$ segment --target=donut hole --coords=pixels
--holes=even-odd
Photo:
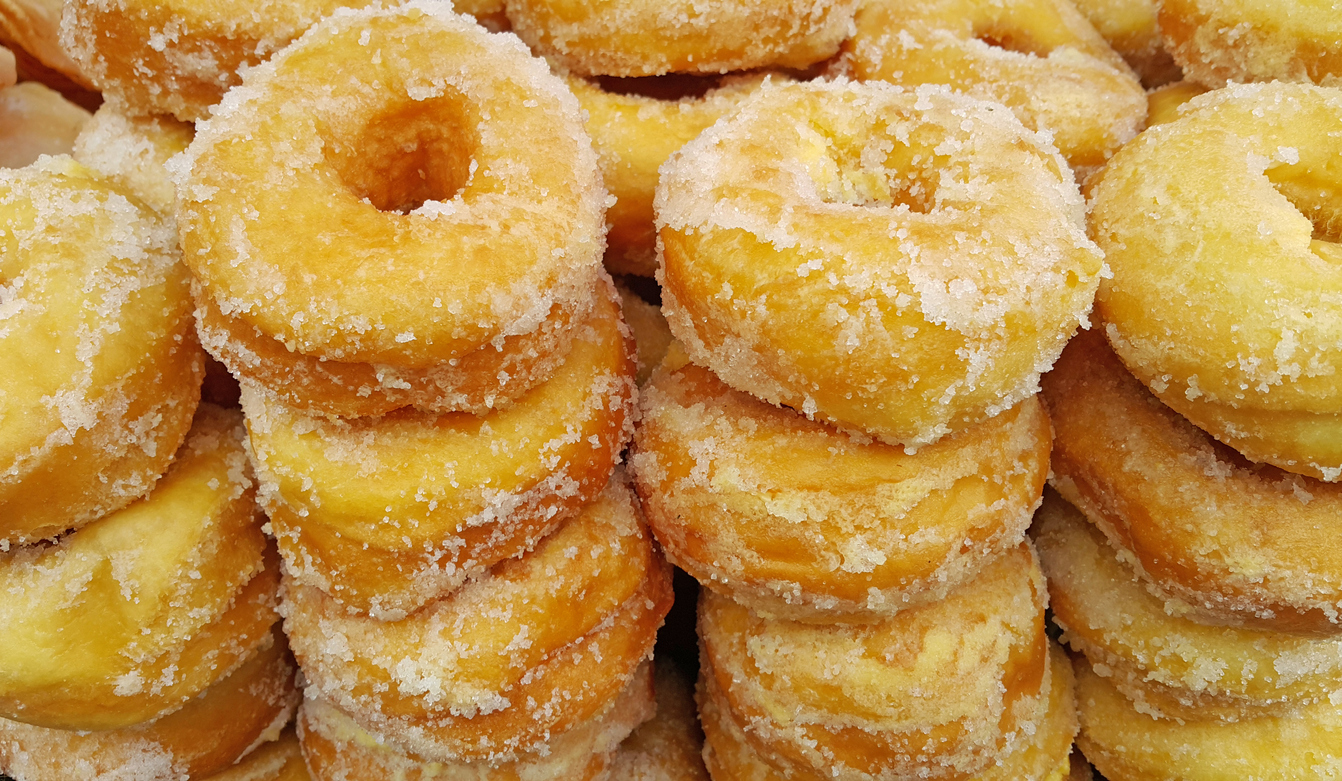
[[[1302,165],[1281,165],[1268,168],[1266,174],[1272,184],[1313,226],[1311,240],[1315,253],[1333,262],[1342,262],[1342,223],[1342,191],[1336,183],[1321,178]]]
[[[723,84],[724,76],[719,74],[705,75],[677,74],[670,74],[659,76],[637,77],[620,77],[602,76],[595,79],[604,92],[625,96],[644,97],[661,101],[676,102],[688,99],[700,99]]]
[[[1020,54],[1047,58],[1054,46],[1038,37],[1033,31],[1005,25],[991,25],[975,31],[975,38],[989,46]]]
[[[822,200],[828,203],[877,208],[905,208],[916,213],[930,213],[936,206],[936,184],[933,155],[918,151],[897,139],[883,126],[871,128],[869,132],[838,132],[813,122],[809,127],[801,130],[804,162]]]
[[[380,211],[406,214],[420,207],[427,201],[448,201],[462,192],[471,179],[473,152],[478,146],[477,131],[464,110],[460,96],[449,93],[429,100],[394,103],[349,132],[348,137],[328,139],[328,160],[344,187],[361,200],[366,200]]]

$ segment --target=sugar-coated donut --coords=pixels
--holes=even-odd
[[[1159,28],[1165,43],[1187,78],[1214,89],[1230,82],[1260,82],[1275,81],[1308,82],[1334,87],[1342,86],[1342,18],[1334,4],[1309,0],[1161,0],[1159,7]]]
[[[1206,88],[1190,81],[1179,81],[1151,90],[1148,94],[1148,127],[1169,123],[1179,117],[1181,107],[1196,97],[1207,92]]]
[[[560,80],[511,36],[492,34],[438,2],[416,0],[393,8],[336,12],[260,67],[254,68],[198,131],[186,155],[178,159],[180,225],[184,255],[211,306],[243,328],[254,328],[296,357],[424,370],[500,350],[538,361],[562,348],[566,329],[541,327],[553,317],[580,324],[600,277],[605,193],[576,100]],[[262,379],[275,391],[283,388],[286,378]],[[513,396],[527,387],[508,387]]]
[[[1215,717],[1204,719],[1157,719],[1140,711],[1108,680],[1096,674],[1084,660],[1076,659],[1077,695],[1081,732],[1076,742],[1103,777],[1115,781],[1283,781],[1335,778],[1342,761],[1342,715],[1337,706],[1325,701],[1289,715],[1269,716],[1226,723]]]
[[[608,230],[605,266],[613,273],[653,277],[656,269],[656,235],[653,205],[659,169],[669,156],[734,108],[764,81],[763,74],[725,79],[702,77],[663,77],[633,80],[568,78],[569,85],[587,115],[586,126],[599,159],[604,182],[616,200],[606,212]]]
[[[66,4],[59,29],[60,46],[76,64],[84,77],[137,115],[170,114],[184,121],[202,120],[230,87],[239,83],[239,73],[264,61],[321,18],[341,7],[370,5],[369,0],[266,0],[250,3],[226,2],[200,3],[189,0],[75,0]]]
[[[1055,646],[1050,649],[1050,672],[1047,710],[1043,720],[1033,734],[1020,742],[1016,749],[985,770],[968,777],[968,781],[1064,781],[1070,778],[1075,758],[1068,757],[1078,730],[1071,665],[1064,652]],[[706,736],[705,756],[715,781],[820,781],[835,777],[822,770],[810,772],[792,766],[783,771],[769,764],[756,752],[745,732],[722,703],[722,698],[711,676],[703,676],[699,696],[703,726]]]
[[[903,85],[946,84],[974,96],[1006,104],[1029,129],[1051,131],[1055,145],[1074,168],[1098,167],[1141,129],[1145,111],[1145,94],[1133,73],[1069,0],[939,0],[911,3],[894,0],[867,0],[857,12],[857,34],[845,43],[845,64],[859,80],[877,79]]]
[[[605,489],[631,433],[635,390],[632,350],[613,292],[607,288],[558,372],[505,409],[482,417],[461,413],[437,415],[406,410],[378,418],[331,420],[291,410],[249,387],[242,396],[265,504],[291,580],[320,588],[344,606],[385,619],[397,619],[456,588],[470,576],[528,550]]]
[[[75,779],[114,779],[118,781],[176,781],[208,777],[225,770],[260,744],[274,740],[292,717],[300,698],[295,682],[296,670],[277,624],[268,644],[250,656],[240,667],[213,683],[181,709],[152,722],[115,729],[84,732],[51,729],[0,719],[0,771],[19,781],[71,781]],[[290,781],[282,776],[274,781]]]
[[[703,738],[693,694],[693,688],[672,659],[659,657],[656,664],[655,677],[656,714],[631,734],[621,745],[611,760],[610,781],[710,781],[702,758]]]
[[[602,712],[651,652],[657,628],[672,603],[670,570],[641,523],[631,491],[616,480],[599,498],[523,557],[506,561],[447,596],[396,622],[351,615],[317,589],[286,581],[282,607],[291,644],[309,683],[309,697],[325,698],[364,728],[429,761],[506,761],[541,750],[546,740]]]
[[[70,155],[81,128],[90,118],[89,112],[65,99],[61,94],[37,82],[25,82],[0,89],[0,168],[21,168],[35,162],[40,155]]]
[[[672,330],[695,362],[713,370],[729,386],[843,427],[865,430],[890,443],[923,445],[1001,413],[1036,392],[1039,373],[1048,368],[1089,309],[1104,260],[1084,234],[1083,205],[1069,169],[1045,138],[1027,130],[1004,108],[931,85],[908,90],[877,82],[842,82],[776,85],[760,89],[736,112],[681,149],[664,166],[657,196],[664,311]]]
[[[172,466],[148,497],[46,545],[15,548],[0,555],[0,660],[0,716],[59,729],[111,729],[145,721],[178,708],[251,653],[277,619],[278,560],[268,548],[243,447],[240,416],[205,405]]]
[[[0,279],[6,292],[0,315],[0,549],[52,537],[121,507],[148,492],[187,433],[198,398],[203,356],[193,336],[187,272],[179,261],[171,228],[144,206],[68,157],[17,170],[0,170]]]
[[[1075,6],[1090,22],[1111,47],[1138,73],[1146,87],[1153,88],[1178,80],[1181,72],[1163,43],[1157,21],[1157,0],[1073,0]]]
[[[170,158],[186,150],[194,135],[194,126],[165,116],[143,117],[128,116],[117,104],[106,102],[96,111],[91,121],[82,127],[74,143],[73,155],[76,160],[98,171],[112,181],[124,187],[161,214],[172,218],[176,209],[176,192],[166,166]]]
[[[210,776],[201,781],[312,781],[305,764],[299,742],[294,729],[286,728],[278,737],[257,747],[231,767]]]
[[[505,10],[515,32],[540,55],[556,59],[573,73],[592,76],[640,77],[672,73],[724,73],[762,67],[802,68],[832,57],[845,37],[851,34],[856,0],[739,0],[732,2],[689,0],[655,3],[644,0],[610,0],[595,3],[584,0],[507,0]]]
[[[1022,540],[1047,477],[1051,430],[1041,404],[1034,397],[989,421],[908,454],[903,448],[839,432],[731,389],[675,349],[641,393],[641,418],[631,463],[646,515],[669,559],[709,587],[765,615],[817,621],[877,621],[910,606],[937,600]]]
[[[433,762],[420,759],[371,734],[338,709],[320,699],[306,701],[300,712],[298,721],[304,753],[316,781],[345,781],[349,779],[395,779],[399,781],[506,781],[561,779],[565,781],[636,781],[610,767],[618,746],[634,729],[653,715],[654,707],[651,664],[646,662],[604,711],[548,741],[542,753],[520,755],[516,760],[493,764],[477,762]]]
[[[1083,511],[1168,602],[1171,614],[1191,614],[1207,622],[1252,626],[1277,631],[1335,634],[1342,630],[1342,549],[1319,542],[1342,528],[1342,486],[1282,472],[1270,466],[1250,464],[1154,399],[1123,367],[1096,332],[1079,334],[1044,381],[1044,397],[1054,422],[1053,483],[1065,498]]]
[[[706,588],[701,594],[699,617],[701,664],[756,750],[772,765],[848,781],[905,777],[953,779],[984,771],[1035,734],[1045,714],[1049,684],[1048,645],[1043,624],[1046,593],[1033,551],[1025,544],[1007,553],[942,601],[900,612],[883,623],[866,625],[821,625],[765,619]]]
[[[1129,699],[1143,703],[1147,712],[1169,718],[1210,718],[1217,714],[1228,721],[1268,713],[1284,713],[1314,702],[1342,699],[1342,639],[1305,637],[1267,630],[1208,625],[1167,613],[1161,600],[1146,591],[1131,569],[1121,563],[1120,556],[1081,514],[1050,492],[1032,530],[1048,585],[1054,620],[1064,629],[1064,641],[1106,669],[1106,674]]]
[[[1101,173],[1092,190],[1091,234],[1105,252],[1114,277],[1100,286],[1095,308],[1123,362],[1165,403],[1250,459],[1327,480],[1342,479],[1342,330],[1342,198],[1336,195],[1342,182],[1342,92],[1312,86],[1278,83],[1234,86],[1195,98],[1184,107],[1178,120],[1152,128],[1122,150]]]

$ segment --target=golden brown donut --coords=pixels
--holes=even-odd
[[[289,409],[251,387],[242,395],[253,450],[272,527],[292,581],[320,588],[345,607],[381,618],[399,619],[433,599],[446,595],[469,577],[529,549],[600,493],[609,481],[631,432],[635,389],[632,347],[612,290],[607,289],[583,328],[576,329],[575,345],[556,374],[505,409],[482,417],[461,413],[437,415],[406,409],[380,418],[331,420]]]
[[[971,95],[1005,104],[1032,130],[1048,130],[1059,150],[1074,168],[1098,167],[1142,128],[1145,108],[1144,94],[1136,76],[1069,0],[928,0],[914,4],[900,0],[867,0],[856,15],[857,33],[844,44],[846,65],[859,80],[877,79],[911,87],[921,84],[946,84]]]
[[[553,779],[568,781],[636,781],[610,766],[621,740],[653,715],[654,707],[651,664],[645,662],[626,686],[602,712],[567,731],[550,738],[541,754],[526,754],[496,765],[480,762],[427,762],[362,729],[349,717],[321,699],[306,701],[299,713],[299,727],[304,753],[316,781],[346,781],[392,779],[399,781],[519,781]]]
[[[241,339],[266,339],[300,359],[408,370],[412,379],[479,354],[506,352],[522,365],[561,356],[567,331],[581,325],[600,281],[605,190],[573,94],[512,36],[491,34],[441,3],[413,1],[396,7],[336,12],[248,76],[209,120],[201,122],[186,155],[179,159],[179,221],[185,258],[200,284],[199,295],[229,321],[226,329]],[[502,364],[492,373],[461,378],[495,386],[483,409],[497,406],[529,386],[508,381],[519,371]],[[439,387],[434,411],[447,411],[453,387]],[[288,377],[257,374],[274,391],[282,390]],[[249,373],[221,353],[217,356],[239,375]],[[532,371],[532,385],[546,375]],[[348,76],[331,81],[333,69]],[[452,74],[446,81],[426,74]]]
[[[633,334],[637,356],[637,370],[636,381],[641,388],[670,349],[673,338],[659,307],[646,301],[628,287],[617,283],[616,288],[620,297],[622,313]]]
[[[108,729],[126,727],[177,709],[253,652],[277,618],[278,559],[268,545],[242,441],[241,415],[204,405],[171,467],[148,497],[46,545],[12,549],[0,555],[0,625],[0,716],[57,729]]]
[[[165,470],[189,429],[198,398],[203,356],[192,334],[187,270],[180,264],[173,230],[148,208],[86,168],[62,156],[21,170],[0,170],[0,278],[6,292],[0,315],[0,550],[53,537],[124,506],[147,493]]]
[[[1215,89],[1233,82],[1264,82],[1273,81],[1310,82],[1332,87],[1342,86],[1342,19],[1332,3],[1300,0],[1161,0],[1159,7],[1159,27],[1164,43],[1189,79]]]
[[[568,70],[579,75],[633,77],[678,73],[724,73],[762,67],[802,68],[833,57],[843,39],[850,35],[856,0],[738,0],[734,2],[698,2],[690,0],[656,3],[639,0],[610,0],[594,3],[583,0],[507,0],[505,10],[514,30],[536,53],[559,61]]]
[[[37,82],[24,82],[0,89],[0,167],[21,168],[35,162],[40,155],[70,155],[80,129],[90,118],[89,112],[67,100],[57,92]]]
[[[700,728],[692,687],[674,661],[659,656],[655,669],[656,715],[638,728],[622,743],[611,762],[610,781],[710,781],[702,758],[703,734]]]
[[[664,165],[656,202],[662,253],[662,304],[671,329],[693,359],[736,389],[842,427],[865,431],[889,443],[921,446],[1002,413],[1035,393],[1038,380],[1087,313],[1104,262],[1084,234],[1083,206],[1070,170],[1045,138],[1029,131],[1001,107],[931,85],[908,90],[877,82],[839,82],[765,86],[733,113],[681,149]]]
[[[1079,760],[1069,756],[1078,728],[1074,695],[1074,682],[1070,661],[1057,646],[1050,648],[1050,669],[1047,713],[1034,733],[994,766],[968,777],[968,781],[1067,781],[1088,776],[1077,776],[1073,766]],[[745,732],[736,722],[725,706],[711,676],[703,676],[699,695],[701,717],[707,737],[705,756],[714,781],[819,781],[835,777],[823,771],[813,772],[791,766],[781,769],[768,764],[755,750]],[[1079,764],[1089,769],[1083,759]]]
[[[670,560],[721,594],[766,615],[813,621],[878,621],[906,608],[940,599],[1022,540],[1047,478],[1050,428],[1042,406],[1034,397],[987,422],[910,453],[903,448],[840,432],[727,387],[706,369],[687,362],[677,346],[643,390],[632,467],[646,516]]]
[[[1342,548],[1319,544],[1320,531],[1335,528],[1342,511],[1342,487],[1247,462],[1160,403],[1121,364],[1096,331],[1077,335],[1044,383],[1044,397],[1054,424],[1053,485],[1091,520],[1137,569],[1139,575],[1168,601],[1167,611],[1205,621],[1278,631],[1335,634],[1342,629]]]
[[[1074,649],[1084,652],[1127,697],[1144,705],[1146,712],[1170,718],[1210,718],[1215,714],[1227,720],[1291,711],[1315,702],[1342,700],[1342,637],[1313,638],[1267,630],[1207,625],[1167,612],[1161,600],[1151,595],[1098,531],[1077,511],[1050,491],[1031,530],[1048,584],[1054,621],[1064,630],[1063,639]]]
[[[165,116],[143,117],[128,116],[118,105],[109,102],[102,105],[94,114],[91,121],[82,127],[74,143],[73,154],[76,160],[100,172],[109,179],[126,188],[159,213],[171,218],[175,214],[176,202],[175,187],[166,168],[168,159],[186,150],[194,135],[194,126]]]
[[[309,697],[323,697],[368,730],[429,761],[509,761],[524,753],[538,751],[551,736],[569,729],[602,711],[651,651],[656,631],[671,604],[670,570],[641,523],[631,491],[617,480],[596,500],[527,555],[501,563],[448,596],[397,622],[351,615],[318,589],[286,581],[282,607],[291,644],[309,683]]]
[[[1180,70],[1162,42],[1157,21],[1157,0],[1074,0],[1074,5],[1090,22],[1111,47],[1139,74],[1145,87],[1155,88],[1180,79]]]
[[[274,740],[293,715],[300,697],[295,685],[296,669],[277,626],[267,637],[270,641],[233,672],[221,677],[179,710],[152,722],[103,731],[77,732],[46,728],[0,719],[0,771],[19,781],[71,781],[75,779],[114,779],[118,781],[180,781],[187,778],[205,778],[224,770],[259,745]]]
[[[1180,108],[1195,97],[1206,92],[1206,88],[1190,81],[1179,81],[1154,89],[1148,93],[1148,127],[1169,123],[1178,118]]]
[[[1176,120],[1151,129],[1123,148],[1103,171],[1091,192],[1091,231],[1114,275],[1099,288],[1095,307],[1111,344],[1127,366],[1166,404],[1250,459],[1326,480],[1342,480],[1342,338],[1342,198],[1336,195],[1342,187],[1342,92],[1306,85],[1274,83],[1232,86],[1191,100]]]
[[[987,769],[1036,732],[1045,714],[1049,684],[1048,643],[1042,623],[1047,595],[1033,552],[1027,543],[1007,553],[941,601],[903,611],[877,625],[818,625],[763,618],[707,589],[701,592],[699,619],[702,664],[754,748],[772,765],[849,780],[906,777],[959,779]]]
[[[1342,715],[1336,705],[1323,702],[1290,715],[1268,716],[1228,723],[1215,719],[1156,719],[1140,711],[1106,679],[1098,676],[1083,659],[1076,659],[1077,695],[1081,732],[1076,742],[1097,770],[1109,781],[1288,781],[1335,778],[1342,761]]]

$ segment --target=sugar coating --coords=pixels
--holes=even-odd
[[[268,62],[252,70],[199,128],[188,153],[175,162],[184,256],[221,313],[256,326],[297,353],[333,360],[422,368],[459,358],[510,336],[534,332],[555,311],[588,299],[600,273],[606,194],[572,93],[511,34],[492,34],[435,2],[413,2],[395,8],[336,12]]]
[[[633,77],[676,73],[723,73],[762,67],[803,68],[831,57],[851,31],[856,0],[756,0],[725,2],[686,0],[664,3],[621,0],[596,4],[563,0],[511,0],[505,10],[515,32],[541,55],[555,58],[575,74]]]
[[[129,190],[166,219],[173,219],[176,207],[175,189],[165,165],[171,157],[184,151],[194,135],[193,126],[167,117],[136,117],[129,114],[127,108],[109,99],[96,112],[74,141],[73,154],[76,160],[98,171],[114,182]]]
[[[1193,99],[1182,108],[1178,120],[1155,127],[1116,155],[1091,193],[1092,230],[1115,275],[1100,287],[1096,307],[1112,346],[1128,366],[1163,402],[1251,459],[1327,480],[1342,478],[1342,400],[1336,380],[1342,357],[1342,276],[1338,271],[1339,214],[1335,162],[1342,150],[1342,95],[1324,88],[1280,83],[1232,86]]]
[[[1025,545],[1003,556],[943,601],[899,613],[884,623],[872,625],[819,625],[764,619],[708,590],[702,592],[699,615],[701,661],[753,742],[807,771],[822,769],[836,779],[884,779],[944,773],[971,774],[986,769],[1034,734],[1045,714],[1050,682],[1042,619],[1046,597],[1033,552]]]
[[[710,781],[701,756],[703,741],[691,684],[684,677],[673,660],[661,659],[655,667],[656,714],[625,740],[614,755],[609,772],[611,781]]]
[[[1102,337],[1092,332],[1077,336],[1044,384],[1044,395],[1054,424],[1053,483],[1062,495],[1086,513],[1156,593],[1171,603],[1167,610],[1209,622],[1300,632],[1335,633],[1342,618],[1342,560],[1332,546],[1320,544],[1337,526],[1342,487],[1247,462],[1153,398],[1108,349]]]
[[[21,168],[34,162],[42,155],[70,154],[77,135],[90,116],[89,112],[77,105],[68,101],[57,92],[35,81],[31,81],[0,89],[0,167]]]
[[[888,0],[864,3],[856,18],[857,33],[844,44],[844,67],[860,80],[876,79],[909,86],[927,83],[947,84],[970,95],[1006,104],[1027,128],[1049,132],[1064,157],[1077,170],[1099,166],[1142,128],[1145,106],[1144,93],[1134,74],[1069,0],[936,0],[914,4]]]
[[[0,548],[49,538],[123,506],[147,493],[186,434],[198,398],[203,356],[192,336],[187,272],[179,262],[173,229],[127,194],[66,157],[42,159],[25,170],[0,170],[0,357]]]
[[[600,498],[522,558],[505,562],[403,620],[390,622],[347,614],[318,590],[286,580],[282,607],[291,644],[308,680],[308,699],[324,698],[368,729],[426,759],[439,761],[486,760],[499,763],[538,749],[554,735],[600,712],[650,652],[657,628],[670,605],[670,574],[637,517],[631,492],[615,481]]]
[[[651,664],[645,662],[621,692],[597,715],[552,738],[538,752],[519,755],[516,760],[497,763],[467,762],[429,762],[408,753],[390,742],[361,728],[355,721],[322,699],[307,700],[299,715],[305,748],[318,776],[337,780],[367,778],[444,778],[474,781],[549,781],[561,778],[628,778],[609,766],[621,742],[640,724],[651,717],[654,709]]]
[[[922,445],[1010,408],[1037,390],[1037,380],[1087,313],[1104,262],[1083,232],[1083,205],[1066,165],[1045,138],[1027,130],[1004,108],[929,85],[909,91],[881,83],[838,83],[765,86],[732,115],[684,147],[663,166],[657,201],[664,313],[691,357],[740,390],[896,444]]]
[[[506,408],[486,416],[425,414],[406,410],[379,418],[328,419],[292,410],[245,384],[242,401],[263,496],[292,579],[320,588],[349,608],[383,619],[399,619],[504,559],[523,554],[604,490],[632,432],[635,389],[628,337],[609,291],[594,316],[575,331],[576,344],[553,376]]]
[[[730,389],[674,352],[643,391],[632,469],[650,522],[669,558],[712,588],[765,615],[815,621],[878,621],[906,608],[938,600],[1020,542],[1039,499],[1047,469],[1049,430],[1041,405],[1033,398],[987,423],[911,453],[899,447],[840,432]]]
[[[1319,2],[1256,0],[1163,0],[1159,10],[1159,25],[1164,43],[1189,79],[1215,89],[1233,82],[1259,82],[1282,81],[1312,83],[1332,87],[1342,86],[1342,25],[1335,2]]]
[[[1150,714],[1170,718],[1196,717],[1217,713],[1229,721],[1294,710],[1312,703],[1342,697],[1342,638],[1292,635],[1269,630],[1201,624],[1184,616],[1168,615],[1161,600],[1147,592],[1131,569],[1124,566],[1114,551],[1078,511],[1051,494],[1032,532],[1049,585],[1054,618],[1064,629],[1064,639],[1097,664],[1102,664],[1115,685],[1134,701],[1144,702]]]

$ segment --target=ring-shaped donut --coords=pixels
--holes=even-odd
[[[498,763],[541,750],[549,736],[563,732],[603,712],[651,651],[656,632],[672,601],[670,570],[639,518],[633,493],[616,480],[591,504],[525,556],[503,562],[451,594],[396,622],[352,615],[317,589],[286,581],[282,606],[290,641],[309,684],[309,691],[351,716],[361,727],[429,761],[481,760]]]
[[[352,778],[410,781],[516,781],[520,779],[563,779],[567,781],[594,781],[605,778],[634,780],[631,776],[619,775],[612,763],[622,740],[652,716],[655,707],[651,663],[644,664],[605,711],[563,733],[552,736],[542,753],[519,756],[518,760],[493,764],[465,762],[455,763],[425,761],[362,729],[354,720],[323,700],[308,700],[300,710],[298,723],[304,752],[315,781],[341,781]]]
[[[1331,87],[1342,87],[1342,20],[1333,6],[1302,0],[1160,0],[1158,22],[1164,43],[1189,79],[1215,89],[1233,82],[1309,82]]]
[[[218,311],[253,327],[303,357],[421,369],[460,360],[478,351],[503,349],[509,337],[530,336],[514,349],[548,356],[558,343],[558,333],[540,331],[543,322],[564,312],[579,322],[601,273],[605,192],[576,101],[561,80],[512,36],[492,34],[440,3],[417,0],[391,8],[336,12],[253,71],[198,130],[187,154],[179,159],[179,222],[185,259]]]
[[[1039,373],[1051,365],[1089,309],[1103,264],[1099,251],[1084,235],[1083,204],[1066,164],[1043,137],[1027,130],[1004,108],[931,85],[909,90],[878,82],[839,82],[765,86],[728,117],[676,153],[663,168],[657,195],[663,309],[673,332],[694,359],[736,389],[842,427],[864,430],[887,442],[920,446],[999,414],[1036,392]]]
[[[1144,91],[1133,73],[1069,0],[932,0],[913,4],[896,0],[869,0],[857,12],[857,33],[845,43],[844,63],[859,80],[880,80],[911,87],[921,84],[945,84],[977,97],[1006,104],[1029,129],[1051,131],[1055,145],[1073,167],[1081,169],[1098,167],[1142,128],[1146,105]]]
[[[142,204],[68,158],[53,158],[25,169],[0,171],[0,354],[0,549],[50,538],[120,508],[145,495],[168,466],[190,427],[199,394],[204,359],[192,332],[188,275],[177,254],[172,228]]]
[[[74,731],[46,728],[0,719],[0,771],[23,781],[66,781],[90,778],[133,779],[137,781],[178,781],[183,778],[212,779],[214,773],[224,771],[264,741],[274,740],[293,716],[301,697],[296,685],[296,670],[277,622],[273,632],[265,633],[266,644],[249,655],[240,667],[210,685],[179,710],[154,721],[110,730]]]
[[[596,3],[579,0],[507,0],[505,10],[514,32],[540,55],[554,58],[572,73],[589,76],[639,77],[672,73],[723,73],[763,67],[803,68],[831,57],[851,31],[856,0],[748,0],[706,3],[687,0],[651,4],[642,0],[608,0]]]
[[[641,413],[631,465],[646,516],[669,559],[709,587],[763,615],[821,622],[880,620],[906,608],[940,599],[1023,539],[1048,474],[1050,428],[1041,404],[1033,398],[985,423],[908,454],[903,448],[844,434],[726,387],[705,368],[689,364],[681,351],[674,350],[641,393]]]
[[[844,781],[906,777],[953,779],[984,771],[1036,732],[1045,712],[1049,684],[1048,645],[1043,622],[1047,594],[1029,543],[1008,552],[942,601],[900,612],[881,624],[820,625],[762,618],[708,589],[701,592],[699,619],[702,665],[754,747],[773,764],[821,774],[841,768]]]
[[[1232,86],[1191,100],[1175,121],[1152,128],[1122,150],[1105,167],[1091,191],[1091,230],[1114,274],[1099,289],[1095,307],[1121,360],[1166,404],[1251,460],[1331,481],[1342,476],[1342,324],[1342,92],[1312,86],[1276,83]]]
[[[1044,397],[1054,423],[1053,486],[1094,523],[1117,548],[1127,551],[1145,581],[1171,602],[1171,612],[1194,615],[1203,621],[1295,633],[1335,634],[1342,630],[1342,549],[1318,543],[1342,518],[1342,486],[1287,473],[1270,466],[1250,464],[1153,398],[1125,369],[1096,332],[1079,334],[1044,381]]]
[[[148,497],[46,545],[13,549],[0,555],[0,659],[0,716],[50,728],[92,730],[123,728],[180,708],[225,672],[237,666],[264,640],[275,621],[279,563],[266,540],[242,441],[241,416],[202,404],[196,423],[170,469]]]
[[[1163,602],[1146,591],[1132,570],[1081,513],[1050,492],[1031,530],[1050,591],[1050,607],[1067,643],[1107,669],[1109,678],[1130,699],[1143,701],[1148,711],[1172,718],[1208,718],[1217,713],[1229,721],[1261,714],[1289,712],[1305,705],[1342,696],[1342,638],[1305,637],[1268,630],[1208,625],[1166,612]]]
[[[1070,778],[1071,760],[1069,756],[1078,728],[1074,695],[1074,679],[1070,663],[1062,649],[1051,645],[1049,661],[1050,668],[1047,707],[1043,720],[1033,734],[1025,739],[1008,755],[989,768],[969,777],[967,781],[1021,781],[1027,779],[1046,779],[1053,781]],[[807,771],[788,764],[785,771],[771,765],[757,751],[725,705],[712,676],[703,676],[699,694],[701,719],[706,738],[704,756],[713,778],[719,781],[822,781],[836,777],[822,771]]]
[[[463,412],[438,416],[406,410],[379,418],[332,420],[298,413],[248,388],[242,398],[265,505],[291,580],[320,588],[345,607],[385,619],[399,619],[500,561],[526,552],[605,489],[631,432],[635,389],[632,349],[614,294],[608,286],[558,372],[505,409],[480,418]]]

